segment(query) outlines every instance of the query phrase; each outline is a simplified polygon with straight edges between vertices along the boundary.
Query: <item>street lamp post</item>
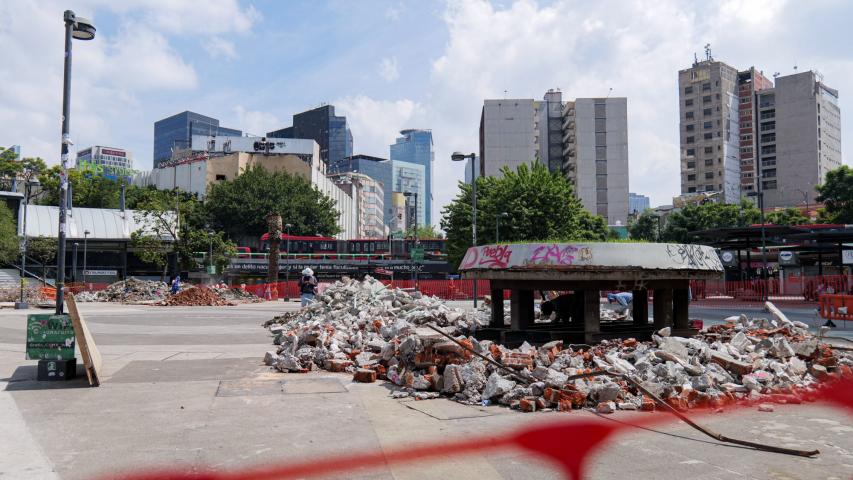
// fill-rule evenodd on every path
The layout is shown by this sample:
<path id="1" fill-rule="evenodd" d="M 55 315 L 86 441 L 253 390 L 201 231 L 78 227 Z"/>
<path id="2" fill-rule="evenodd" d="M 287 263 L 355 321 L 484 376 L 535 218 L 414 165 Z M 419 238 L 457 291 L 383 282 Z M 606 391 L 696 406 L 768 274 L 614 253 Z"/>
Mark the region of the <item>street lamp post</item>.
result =
<path id="1" fill-rule="evenodd" d="M 750 192 L 746 195 L 752 197 L 757 197 L 758 203 L 758 207 L 760 211 L 762 261 L 763 277 L 765 281 L 764 295 L 764 300 L 767 301 L 767 282 L 768 278 L 766 248 L 766 237 L 764 207 L 763 197 L 764 193 L 761 189 L 761 177 L 759 174 L 759 186 L 757 192 Z"/>
<path id="2" fill-rule="evenodd" d="M 419 247 L 418 228 L 418 192 L 404 192 L 404 197 L 414 197 L 414 212 L 412 216 L 414 220 L 414 243 L 412 247 L 413 249 Z M 417 268 L 414 261 L 414 258 L 410 255 L 412 258 L 412 265 L 413 279 L 415 284 L 415 288 L 418 289 L 418 275 Z"/>
<path id="3" fill-rule="evenodd" d="M 24 209 L 22 223 L 21 266 L 20 293 L 20 300 L 15 305 L 15 309 L 28 309 L 28 304 L 25 299 L 26 267 L 27 245 L 28 236 L 27 235 L 27 208 L 30 195 L 30 191 L 31 187 L 38 186 L 40 182 L 34 178 L 25 183 L 24 202 Z"/>
<path id="4" fill-rule="evenodd" d="M 495 214 L 496 224 L 496 243 L 500 243 L 500 218 L 506 218 L 510 215 L 506 212 L 501 212 L 503 213 Z"/>
<path id="5" fill-rule="evenodd" d="M 477 204 L 475 162 L 476 154 L 472 153 L 467 155 L 457 151 L 450 156 L 453 161 L 463 161 L 467 159 L 471 159 L 472 189 L 472 246 L 477 247 L 477 226 L 476 222 L 477 216 Z M 474 308 L 477 308 L 477 282 L 475 278 L 473 281 L 473 304 Z"/>
<path id="6" fill-rule="evenodd" d="M 86 275 L 87 265 L 87 239 L 88 235 L 91 233 L 89 230 L 84 230 L 84 248 L 83 271 L 83 281 L 84 285 L 86 282 L 86 278 L 87 274 Z"/>
<path id="7" fill-rule="evenodd" d="M 289 260 L 290 239 L 290 235 L 292 224 L 286 223 L 285 228 L 287 233 L 286 246 L 286 260 Z M 289 286 L 289 281 L 290 263 L 286 263 L 286 281 L 284 289 L 285 290 L 284 301 L 289 301 L 289 296 L 287 293 Z"/>
<path id="8" fill-rule="evenodd" d="M 61 159 L 59 203 L 59 217 L 56 290 L 56 314 L 63 314 L 65 271 L 67 196 L 68 190 L 67 165 L 69 147 L 72 143 L 70 137 L 70 89 L 72 58 L 72 38 L 80 40 L 90 40 L 94 38 L 96 30 L 90 21 L 81 17 L 77 17 L 73 11 L 67 9 L 64 13 L 65 33 L 65 50 L 63 84 Z"/>

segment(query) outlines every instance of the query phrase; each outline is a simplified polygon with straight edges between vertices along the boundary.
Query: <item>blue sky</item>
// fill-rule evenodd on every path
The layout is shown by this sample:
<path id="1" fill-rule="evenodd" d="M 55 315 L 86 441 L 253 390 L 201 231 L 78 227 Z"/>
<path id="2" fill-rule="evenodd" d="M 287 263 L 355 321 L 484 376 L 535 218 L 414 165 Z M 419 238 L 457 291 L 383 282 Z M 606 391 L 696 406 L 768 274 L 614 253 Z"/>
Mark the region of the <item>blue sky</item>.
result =
<path id="1" fill-rule="evenodd" d="M 557 0 L 552 2 L 456 0 L 440 1 L 257 1 L 92 0 L 50 1 L 21 0 L 0 2 L 0 17 L 12 20 L 0 26 L 0 145 L 21 144 L 25 155 L 37 155 L 57 164 L 62 70 L 62 12 L 66 7 L 95 20 L 99 34 L 93 42 L 75 42 L 71 129 L 76 146 L 103 144 L 131 149 L 138 169 L 150 168 L 154 121 L 187 109 L 219 118 L 223 125 L 258 134 L 289 125 L 291 115 L 327 102 L 349 117 L 357 153 L 385 156 L 400 128 L 433 128 L 436 146 L 434 223 L 438 223 L 440 207 L 455 195 L 461 166 L 448 160 L 453 150 L 475 151 L 482 99 L 503 97 L 540 98 L 548 88 L 561 87 L 565 99 L 611 95 L 628 97 L 630 190 L 652 196 L 652 205 L 669 203 L 679 189 L 677 70 L 688 66 L 709 42 L 716 58 L 742 69 L 754 65 L 768 74 L 818 69 L 828 85 L 841 91 L 844 159 L 853 147 L 847 93 L 853 91 L 853 56 L 849 51 L 853 3 L 843 1 L 723 0 L 712 2 L 608 0 L 598 2 Z"/>

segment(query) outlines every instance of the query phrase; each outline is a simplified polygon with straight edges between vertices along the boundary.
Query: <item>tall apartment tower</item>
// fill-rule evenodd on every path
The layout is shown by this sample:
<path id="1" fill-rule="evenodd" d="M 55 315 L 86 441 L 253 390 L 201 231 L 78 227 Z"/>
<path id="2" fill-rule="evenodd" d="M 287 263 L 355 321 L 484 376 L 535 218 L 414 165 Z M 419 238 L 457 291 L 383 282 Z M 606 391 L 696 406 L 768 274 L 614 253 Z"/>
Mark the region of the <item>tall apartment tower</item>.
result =
<path id="1" fill-rule="evenodd" d="M 678 72 L 680 125 L 681 164 L 681 195 L 702 192 L 720 192 L 725 203 L 735 203 L 739 201 L 741 180 L 738 99 L 737 90 L 738 70 L 722 62 L 714 61 L 709 52 L 706 60 L 694 62 L 693 67 Z"/>
<path id="2" fill-rule="evenodd" d="M 756 189 L 757 171 L 758 140 L 757 129 L 757 124 L 754 120 L 757 109 L 756 93 L 773 87 L 773 82 L 765 77 L 762 72 L 758 71 L 753 66 L 749 69 L 738 73 L 737 91 L 738 95 L 738 130 L 740 149 L 739 155 L 741 172 L 740 183 L 741 195 L 745 194 Z"/>
<path id="3" fill-rule="evenodd" d="M 563 169 L 567 178 L 573 182 L 576 194 L 588 212 L 604 217 L 610 225 L 626 225 L 628 213 L 629 181 L 627 118 L 627 99 L 623 97 L 604 98 L 580 98 L 566 103 L 563 109 L 563 140 L 565 160 Z"/>
<path id="4" fill-rule="evenodd" d="M 317 108 L 293 115 L 292 126 L 273 131 L 267 133 L 267 137 L 276 138 L 298 138 L 315 140 L 320 145 L 320 158 L 327 166 L 332 167 L 341 162 L 346 158 L 353 155 L 353 138 L 345 116 L 339 116 L 335 114 L 335 107 L 331 105 L 324 105 Z"/>
<path id="5" fill-rule="evenodd" d="M 393 161 L 401 161 L 423 165 L 425 170 L 425 192 L 423 198 L 419 198 L 419 208 L 421 202 L 424 209 L 425 221 L 428 225 L 432 223 L 432 194 L 434 187 L 434 180 L 432 169 L 434 158 L 434 152 L 432 132 L 428 129 L 405 129 L 400 132 L 400 137 L 396 138 L 395 143 L 389 146 L 389 158 Z"/>
<path id="6" fill-rule="evenodd" d="M 815 186 L 824 182 L 827 172 L 841 165 L 841 125 L 837 91 L 826 86 L 817 72 L 809 71 L 776 78 L 775 87 L 758 92 L 756 96 L 758 106 L 753 121 L 757 125 L 758 141 L 757 157 L 765 208 L 799 206 L 805 203 L 814 203 L 816 195 Z"/>

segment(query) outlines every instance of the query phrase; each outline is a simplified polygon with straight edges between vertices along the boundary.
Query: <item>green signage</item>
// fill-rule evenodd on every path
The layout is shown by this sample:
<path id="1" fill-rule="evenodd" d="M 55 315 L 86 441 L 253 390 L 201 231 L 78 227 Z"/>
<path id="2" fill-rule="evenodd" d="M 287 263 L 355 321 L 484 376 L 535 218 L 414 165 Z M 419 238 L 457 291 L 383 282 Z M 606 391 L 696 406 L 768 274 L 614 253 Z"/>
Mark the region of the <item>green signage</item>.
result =
<path id="1" fill-rule="evenodd" d="M 206 272 L 209 274 L 213 275 L 216 274 L 216 266 L 214 265 L 208 265 L 206 268 Z"/>
<path id="2" fill-rule="evenodd" d="M 75 335 L 70 315 L 38 314 L 29 314 L 27 321 L 27 332 L 26 359 L 33 360 L 67 360 L 75 358 Z"/>
<path id="3" fill-rule="evenodd" d="M 424 261 L 424 247 L 412 247 L 410 251 L 411 259 L 413 262 L 420 263 Z"/>

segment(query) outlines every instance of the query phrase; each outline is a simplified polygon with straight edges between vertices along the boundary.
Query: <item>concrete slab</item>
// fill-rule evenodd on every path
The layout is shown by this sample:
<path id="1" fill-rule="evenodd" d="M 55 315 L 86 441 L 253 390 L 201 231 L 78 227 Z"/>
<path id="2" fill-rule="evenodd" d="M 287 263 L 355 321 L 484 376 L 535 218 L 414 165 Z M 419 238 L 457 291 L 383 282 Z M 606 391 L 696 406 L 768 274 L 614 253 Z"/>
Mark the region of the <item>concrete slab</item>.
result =
<path id="1" fill-rule="evenodd" d="M 444 398 L 443 398 L 422 401 L 410 400 L 399 402 L 408 408 L 422 413 L 438 420 L 456 420 L 466 418 L 487 417 L 501 413 L 499 410 L 506 412 L 506 409 L 479 407 L 466 405 Z"/>
<path id="2" fill-rule="evenodd" d="M 245 396 L 272 395 L 280 395 L 284 393 L 284 385 L 281 380 L 267 379 L 239 379 L 237 380 L 224 380 L 219 382 L 219 386 L 216 393 L 216 397 Z"/>
<path id="3" fill-rule="evenodd" d="M 112 383 L 148 383 L 235 379 L 244 378 L 256 372 L 264 371 L 268 368 L 263 366 L 258 358 L 250 358 L 248 359 L 221 359 L 168 361 L 133 361 L 117 372 L 108 381 Z"/>
<path id="4" fill-rule="evenodd" d="M 284 394 L 308 394 L 331 393 L 345 393 L 347 390 L 338 378 L 330 377 L 314 377 L 316 378 L 294 379 L 289 379 L 284 381 Z"/>

